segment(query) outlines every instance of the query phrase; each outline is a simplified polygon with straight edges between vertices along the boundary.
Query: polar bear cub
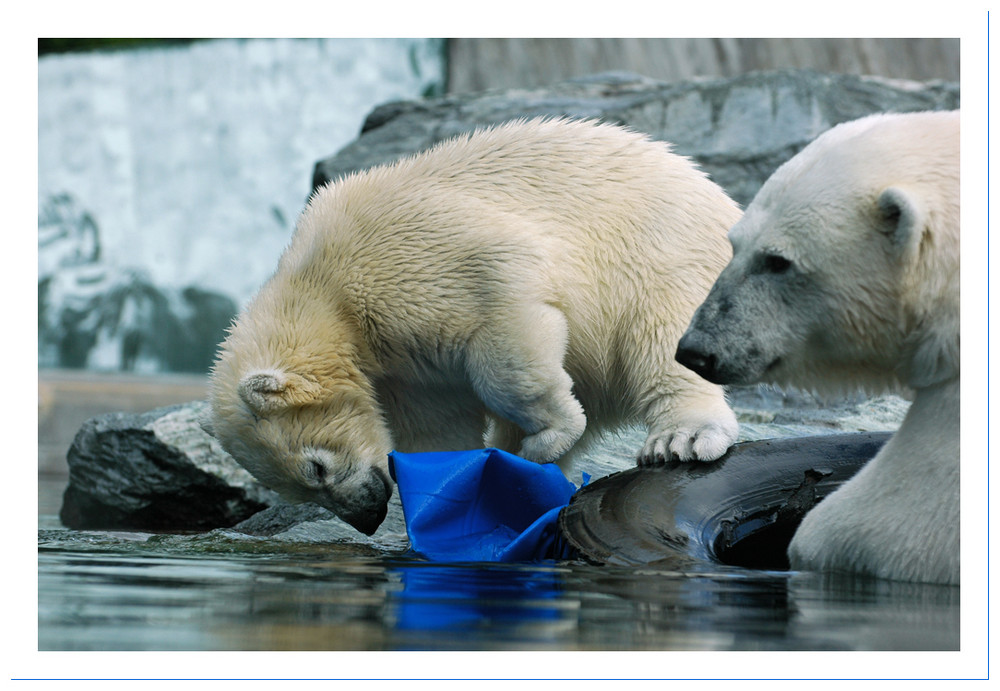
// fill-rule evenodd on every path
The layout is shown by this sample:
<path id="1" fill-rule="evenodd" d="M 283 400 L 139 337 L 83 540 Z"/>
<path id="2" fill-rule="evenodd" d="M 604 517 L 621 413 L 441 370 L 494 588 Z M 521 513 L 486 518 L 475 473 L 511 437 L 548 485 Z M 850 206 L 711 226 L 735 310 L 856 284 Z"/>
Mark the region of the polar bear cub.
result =
<path id="1" fill-rule="evenodd" d="M 830 392 L 857 387 L 877 390 L 902 386 L 914 392 L 914 400 L 899 430 L 871 462 L 806 516 L 788 547 L 792 568 L 853 571 L 902 580 L 959 584 L 960 243 L 959 212 L 959 111 L 869 116 L 828 130 L 772 175 L 729 234 L 735 253 L 679 343 L 677 359 L 711 381 L 722 384 L 777 383 Z"/>
<path id="2" fill-rule="evenodd" d="M 731 255 L 725 234 L 741 215 L 737 205 L 686 158 L 671 153 L 668 145 L 621 127 L 591 122 L 539 119 L 512 123 L 460 137 L 397 163 L 350 176 L 315 192 L 275 273 L 239 317 L 223 346 L 211 379 L 212 428 L 227 450 L 257 478 L 291 499 L 319 502 L 363 532 L 372 533 L 383 520 L 391 488 L 387 473 L 387 452 L 468 449 L 490 444 L 542 463 L 568 458 L 598 432 L 633 422 L 647 425 L 648 437 L 638 461 L 649 464 L 668 457 L 709 461 L 720 457 L 737 438 L 737 423 L 721 389 L 675 363 L 673 353 L 686 324 Z"/>

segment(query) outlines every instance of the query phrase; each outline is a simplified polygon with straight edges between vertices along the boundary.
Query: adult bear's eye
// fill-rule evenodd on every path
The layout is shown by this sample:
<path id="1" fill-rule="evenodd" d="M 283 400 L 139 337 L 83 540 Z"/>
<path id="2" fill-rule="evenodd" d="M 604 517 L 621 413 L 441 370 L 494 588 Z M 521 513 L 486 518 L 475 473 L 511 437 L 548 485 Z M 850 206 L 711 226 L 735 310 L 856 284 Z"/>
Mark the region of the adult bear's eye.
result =
<path id="1" fill-rule="evenodd" d="M 763 267 L 765 271 L 772 273 L 778 274 L 786 272 L 791 266 L 791 262 L 784 257 L 774 254 L 768 254 L 763 257 Z"/>

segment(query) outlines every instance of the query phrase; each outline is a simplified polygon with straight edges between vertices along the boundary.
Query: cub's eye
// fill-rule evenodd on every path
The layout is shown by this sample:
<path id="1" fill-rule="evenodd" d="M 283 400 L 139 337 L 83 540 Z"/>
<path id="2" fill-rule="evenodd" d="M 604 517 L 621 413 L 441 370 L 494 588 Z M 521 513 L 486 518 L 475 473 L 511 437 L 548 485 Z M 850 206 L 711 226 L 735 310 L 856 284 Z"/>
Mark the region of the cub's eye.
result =
<path id="1" fill-rule="evenodd" d="M 309 460 L 306 465 L 306 471 L 309 477 L 309 479 L 314 481 L 318 484 L 324 484 L 325 482 L 327 471 L 325 465 L 315 460 Z"/>
<path id="2" fill-rule="evenodd" d="M 763 257 L 763 266 L 764 270 L 771 273 L 780 274 L 786 272 L 791 266 L 791 262 L 784 257 L 774 254 L 768 254 Z"/>

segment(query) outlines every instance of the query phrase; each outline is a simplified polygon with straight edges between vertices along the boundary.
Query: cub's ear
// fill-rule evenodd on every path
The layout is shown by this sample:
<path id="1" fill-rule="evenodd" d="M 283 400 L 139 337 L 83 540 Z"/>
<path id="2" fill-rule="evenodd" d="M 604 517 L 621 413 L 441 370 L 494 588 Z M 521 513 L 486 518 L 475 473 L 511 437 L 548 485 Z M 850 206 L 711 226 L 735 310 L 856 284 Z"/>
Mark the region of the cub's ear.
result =
<path id="1" fill-rule="evenodd" d="M 909 191 L 899 187 L 892 186 L 883 190 L 878 199 L 878 208 L 882 217 L 883 229 L 901 255 L 907 255 L 919 248 L 926 226 L 926 213 L 918 197 Z"/>
<path id="2" fill-rule="evenodd" d="M 249 373 L 242 378 L 238 387 L 239 396 L 254 412 L 263 414 L 291 405 L 303 405 L 316 400 L 321 395 L 321 388 L 318 383 L 309 380 L 297 374 L 278 370 L 265 370 Z"/>

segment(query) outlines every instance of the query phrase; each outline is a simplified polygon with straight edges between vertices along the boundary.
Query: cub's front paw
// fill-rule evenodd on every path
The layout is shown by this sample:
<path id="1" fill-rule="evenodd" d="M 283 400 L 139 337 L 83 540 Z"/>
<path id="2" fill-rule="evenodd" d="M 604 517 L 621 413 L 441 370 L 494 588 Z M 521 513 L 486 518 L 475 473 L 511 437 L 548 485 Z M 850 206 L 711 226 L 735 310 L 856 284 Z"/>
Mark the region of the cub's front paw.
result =
<path id="1" fill-rule="evenodd" d="M 661 432 L 650 433 L 644 446 L 637 456 L 637 464 L 641 466 L 653 465 L 674 459 L 686 462 L 695 460 L 705 462 L 717 460 L 735 443 L 738 435 L 738 427 L 735 418 L 731 421 L 714 421 L 699 425 L 683 426 Z"/>

